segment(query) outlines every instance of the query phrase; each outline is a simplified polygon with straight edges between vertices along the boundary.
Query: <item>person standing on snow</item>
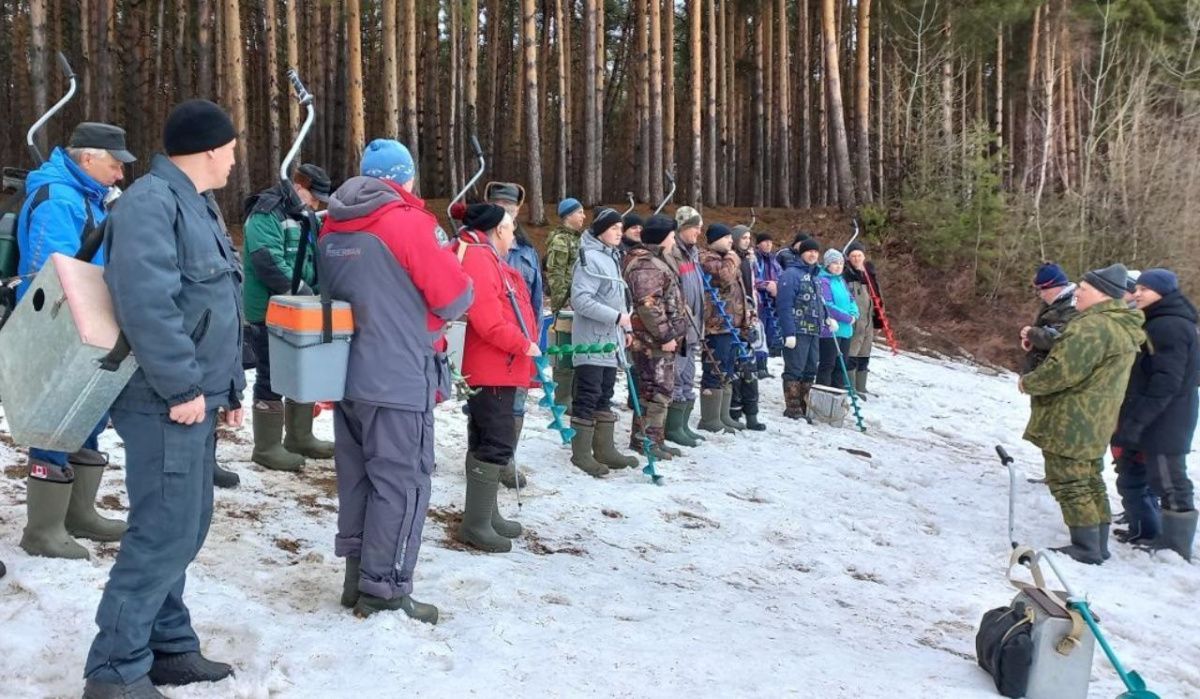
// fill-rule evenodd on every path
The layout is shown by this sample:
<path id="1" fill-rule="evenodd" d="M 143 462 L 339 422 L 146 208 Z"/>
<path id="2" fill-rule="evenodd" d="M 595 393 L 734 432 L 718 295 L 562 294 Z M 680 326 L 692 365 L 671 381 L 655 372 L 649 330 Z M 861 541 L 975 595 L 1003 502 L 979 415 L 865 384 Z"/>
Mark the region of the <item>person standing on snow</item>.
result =
<path id="1" fill-rule="evenodd" d="M 578 355 L 574 358 L 576 384 L 571 426 L 577 431 L 572 440 L 572 463 L 589 475 L 600 478 L 612 469 L 635 467 L 639 460 L 619 453 L 615 446 L 615 425 L 617 418 L 611 406 L 618 368 L 617 352 L 624 352 L 630 343 L 631 317 L 627 303 L 626 288 L 621 272 L 619 246 L 622 234 L 621 215 L 613 209 L 604 208 L 597 211 L 587 234 L 582 239 L 573 277 L 570 302 L 575 313 L 573 339 L 578 344 L 615 344 L 615 353 Z"/>
<path id="2" fill-rule="evenodd" d="M 847 247 L 845 268 L 843 277 L 858 309 L 858 316 L 854 324 L 853 334 L 846 358 L 847 369 L 860 397 L 870 395 L 867 390 L 870 357 L 873 347 L 875 331 L 882 327 L 879 303 L 879 286 L 874 265 L 867 259 L 865 247 L 856 240 Z"/>
<path id="3" fill-rule="evenodd" d="M 524 202 L 524 191 L 517 183 L 498 182 L 489 184 L 485 195 L 488 202 L 499 206 L 513 219 L 515 227 L 513 243 L 506 256 L 506 262 L 520 273 L 527 290 L 534 316 L 534 324 L 528 330 L 532 333 L 540 333 L 544 299 L 544 283 L 539 254 L 523 227 L 517 220 Z M 523 428 L 529 385 L 516 388 L 513 405 L 515 437 L 514 454 Z M 513 464 L 501 470 L 500 483 L 507 488 L 526 487 L 527 481 L 520 468 Z"/>
<path id="4" fill-rule="evenodd" d="M 761 309 L 758 302 L 757 287 L 757 262 L 753 244 L 754 240 L 749 227 L 742 225 L 733 228 L 734 251 L 740 259 L 740 270 L 743 287 L 746 292 L 745 301 L 748 311 L 754 316 L 750 330 L 742 335 L 742 339 L 750 348 L 753 354 L 757 354 L 756 347 L 762 350 L 765 362 L 764 328 L 759 315 Z M 732 395 L 730 407 L 730 416 L 736 423 L 745 416 L 747 429 L 754 431 L 764 431 L 767 427 L 758 421 L 759 407 L 759 384 L 756 359 L 752 356 L 744 359 L 739 358 L 732 383 Z"/>
<path id="5" fill-rule="evenodd" d="M 551 312 L 555 315 L 553 340 L 552 345 L 572 345 L 572 317 L 560 316 L 561 311 L 570 310 L 573 275 L 579 253 L 581 235 L 586 219 L 582 204 L 575 198 L 567 198 L 559 203 L 557 211 L 561 222 L 550 234 L 547 240 L 545 271 Z M 573 396 L 574 369 L 573 358 L 569 355 L 559 355 L 555 360 L 553 379 L 557 384 L 553 401 L 560 405 L 569 405 Z"/>
<path id="6" fill-rule="evenodd" d="M 1113 442 L 1117 457 L 1117 486 L 1129 523 L 1129 530 L 1114 532 L 1120 539 L 1152 548 L 1173 550 L 1189 562 L 1197 525 L 1193 485 L 1187 474 L 1186 455 L 1191 451 L 1200 403 L 1197 388 L 1200 383 L 1200 341 L 1197 334 L 1197 309 L 1179 288 L 1175 273 L 1162 268 L 1145 270 L 1138 278 L 1134 298 L 1146 318 L 1144 328 L 1147 338 L 1133 367 Z"/>
<path id="7" fill-rule="evenodd" d="M 1102 473 L 1104 452 L 1115 429 L 1134 360 L 1146 336 L 1142 329 L 1143 313 L 1128 308 L 1123 301 L 1126 271 L 1120 264 L 1085 273 L 1076 293 L 1077 317 L 1071 320 L 1040 367 L 1020 378 L 1019 389 L 1032 397 L 1032 411 L 1023 437 L 1044 451 L 1046 482 L 1061 508 L 1063 518 L 1070 531 L 1071 545 L 1054 549 L 1086 564 L 1100 564 L 1109 557 L 1107 544 L 1111 514 Z"/>
<path id="8" fill-rule="evenodd" d="M 333 443 L 316 439 L 312 432 L 314 416 L 313 405 L 286 400 L 273 391 L 266 317 L 270 296 L 291 294 L 296 258 L 308 211 L 318 211 L 326 205 L 332 191 L 330 178 L 324 170 L 314 164 L 301 164 L 291 178 L 294 195 L 282 189 L 287 185 L 279 183 L 249 198 L 245 206 L 243 261 L 245 279 L 244 308 L 256 361 L 252 419 L 254 442 L 252 461 L 269 470 L 296 472 L 304 466 L 305 458 L 328 459 L 333 457 Z M 312 254 L 306 255 L 299 294 L 306 295 L 316 294 L 315 237 L 318 231 L 311 231 L 305 244 Z M 227 487 L 238 484 L 237 475 L 227 471 L 218 475 L 218 485 Z"/>
<path id="9" fill-rule="evenodd" d="M 1032 325 L 1023 327 L 1020 333 L 1021 347 L 1026 352 L 1022 373 L 1030 373 L 1044 362 L 1055 342 L 1061 335 L 1069 321 L 1079 314 L 1075 306 L 1076 285 L 1071 284 L 1066 274 L 1059 265 L 1047 262 L 1040 266 L 1033 281 L 1033 286 L 1042 303 L 1038 313 Z"/>
<path id="10" fill-rule="evenodd" d="M 368 145 L 361 160 L 360 175 L 347 180 L 331 197 L 329 214 L 318 239 L 323 283 L 333 298 L 350 303 L 355 313 L 355 334 L 351 344 L 344 398 L 334 408 L 335 452 L 339 507 L 335 554 L 347 559 L 342 602 L 361 618 L 385 610 L 400 610 L 418 621 L 437 623 L 437 607 L 415 601 L 411 596 L 435 460 L 433 408 L 448 376 L 434 345 L 449 321 L 459 318 L 472 303 L 472 283 L 452 253 L 438 243 L 436 218 L 411 191 L 417 170 L 408 148 L 393 139 L 376 139 Z"/>
<path id="11" fill-rule="evenodd" d="M 53 252 L 75 257 L 87 235 L 104 221 L 109 212 L 105 201 L 110 189 L 124 178 L 124 165 L 137 160 L 126 148 L 124 130 L 108 124 L 85 122 L 75 127 L 67 148 L 55 148 L 48 160 L 28 175 L 25 188 L 27 194 L 18 216 L 17 235 L 21 281 L 15 292 L 20 299 Z M 90 554 L 74 537 L 106 542 L 119 541 L 126 529 L 126 522 L 99 516 L 94 504 L 109 457 L 98 448 L 98 438 L 110 421 L 105 413 L 80 449 L 71 454 L 33 448 L 29 449 L 26 505 L 27 521 L 20 544 L 29 555 L 85 560 Z M 105 265 L 105 249 L 100 247 L 90 262 L 101 266 Z"/>
<path id="12" fill-rule="evenodd" d="M 767 361 L 769 356 L 780 356 L 783 348 L 783 340 L 779 328 L 779 322 L 776 311 L 776 299 L 778 291 L 778 282 L 783 270 L 774 254 L 774 241 L 768 232 L 759 232 L 755 238 L 756 286 L 759 314 L 763 327 L 766 351 L 755 352 L 758 379 L 773 378 L 767 367 Z"/>
<path id="13" fill-rule="evenodd" d="M 162 696 L 153 686 L 220 681 L 232 674 L 232 666 L 204 658 L 183 597 L 187 569 L 205 543 L 213 509 L 216 424 L 237 428 L 242 424 L 241 398 L 245 383 L 242 359 L 241 265 L 212 192 L 225 186 L 235 161 L 236 130 L 230 117 L 215 103 L 197 99 L 180 103 L 168 114 L 163 133 L 164 155 L 155 155 L 148 173 L 135 182 L 114 207 L 104 235 L 109 258 L 104 273 L 116 317 L 139 366 L 111 408 L 112 423 L 125 445 L 129 524 L 94 617 L 99 628 L 86 661 L 84 698 Z"/>
<path id="14" fill-rule="evenodd" d="M 655 214 L 645 225 L 640 233 L 639 241 L 626 255 L 625 277 L 631 293 L 634 311 L 632 318 L 633 339 L 630 351 L 637 380 L 637 391 L 643 417 L 635 417 L 631 447 L 636 439 L 638 451 L 642 450 L 641 439 L 643 435 L 651 441 L 654 458 L 668 460 L 673 456 L 665 447 L 665 426 L 675 382 L 675 356 L 687 333 L 687 319 L 683 312 L 684 301 L 678 276 L 667 260 L 675 245 L 675 222 L 667 217 Z"/>
<path id="15" fill-rule="evenodd" d="M 704 289 L 697 244 L 703 225 L 702 217 L 696 209 L 685 206 L 677 209 L 675 217 L 677 228 L 675 249 L 667 259 L 678 275 L 684 300 L 684 312 L 688 319 L 687 334 L 680 346 L 675 360 L 676 372 L 672 404 L 667 414 L 666 440 L 687 447 L 696 447 L 705 438 L 691 429 L 689 422 L 696 405 L 695 376 L 697 358 L 705 355 L 703 350 L 704 336 Z M 704 362 L 712 361 L 705 357 Z"/>
<path id="16" fill-rule="evenodd" d="M 468 312 L 461 371 L 475 391 L 468 400 L 468 449 L 466 457 L 467 486 L 460 540 L 487 552 L 508 552 L 523 529 L 519 523 L 502 518 L 498 508 L 497 493 L 501 471 L 510 467 L 517 440 L 513 407 L 517 391 L 526 391 L 533 368 L 531 357 L 541 356 L 537 341 L 536 331 L 534 311 L 521 273 L 504 261 L 516 243 L 514 218 L 498 205 L 477 204 L 467 207 L 463 229 L 452 247 L 472 281 L 476 292 Z M 514 300 L 521 313 L 519 319 L 513 306 Z"/>
<path id="17" fill-rule="evenodd" d="M 704 328 L 706 345 L 716 360 L 717 365 L 710 361 L 704 364 L 702 375 L 701 407 L 702 415 L 698 428 L 705 431 L 735 433 L 746 428 L 729 414 L 732 401 L 732 378 L 736 375 L 738 363 L 741 359 L 734 344 L 733 330 L 737 331 L 744 342 L 754 324 L 753 312 L 747 302 L 747 295 L 741 272 L 741 259 L 733 249 L 732 231 L 723 224 L 710 224 L 706 232 L 707 247 L 700 255 L 701 269 L 709 278 L 707 284 L 713 289 L 724 306 L 724 315 L 716 306 L 710 294 L 706 294 L 704 306 Z"/>
<path id="18" fill-rule="evenodd" d="M 832 248 L 824 253 L 824 269 L 819 273 L 818 281 L 827 317 L 821 331 L 817 383 L 824 386 L 844 388 L 845 384 L 837 358 L 848 356 L 855 323 L 858 318 L 858 307 L 843 279 L 844 257 L 840 251 Z"/>
<path id="19" fill-rule="evenodd" d="M 784 416 L 793 419 L 807 419 L 808 397 L 817 375 L 819 360 L 819 339 L 826 317 L 818 283 L 820 243 L 803 233 L 798 233 L 790 248 L 780 252 L 778 258 L 783 270 L 779 283 L 777 301 L 780 330 L 784 338 L 784 362 L 783 385 L 785 401 Z"/>

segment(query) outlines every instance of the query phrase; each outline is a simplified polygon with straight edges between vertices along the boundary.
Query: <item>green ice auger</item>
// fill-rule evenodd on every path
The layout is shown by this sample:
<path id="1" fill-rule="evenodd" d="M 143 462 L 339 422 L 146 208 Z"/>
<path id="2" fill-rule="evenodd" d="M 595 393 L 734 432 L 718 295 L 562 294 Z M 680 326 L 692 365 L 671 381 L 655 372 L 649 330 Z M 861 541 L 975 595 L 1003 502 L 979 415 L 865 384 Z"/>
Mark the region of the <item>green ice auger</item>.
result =
<path id="1" fill-rule="evenodd" d="M 657 459 L 653 454 L 651 441 L 643 429 L 641 441 L 643 454 L 647 460 L 647 464 L 642 470 L 644 474 L 650 477 L 652 483 L 656 485 L 662 485 L 664 479 L 656 470 Z M 622 354 L 618 354 L 618 360 L 625 372 L 627 381 L 627 387 L 635 416 L 641 418 L 643 413 L 632 372 Z"/>
<path id="2" fill-rule="evenodd" d="M 540 406 L 549 410 L 553 418 L 546 428 L 557 430 L 560 434 L 564 444 L 569 444 L 575 434 L 575 430 L 562 421 L 567 408 L 554 402 L 554 395 L 558 383 L 554 380 L 548 357 L 544 355 L 533 358 L 544 395 L 539 401 Z"/>
<path id="3" fill-rule="evenodd" d="M 546 348 L 546 354 L 553 356 L 594 355 L 602 356 L 615 353 L 618 346 L 614 343 L 593 343 L 591 344 L 567 344 L 553 345 Z"/>

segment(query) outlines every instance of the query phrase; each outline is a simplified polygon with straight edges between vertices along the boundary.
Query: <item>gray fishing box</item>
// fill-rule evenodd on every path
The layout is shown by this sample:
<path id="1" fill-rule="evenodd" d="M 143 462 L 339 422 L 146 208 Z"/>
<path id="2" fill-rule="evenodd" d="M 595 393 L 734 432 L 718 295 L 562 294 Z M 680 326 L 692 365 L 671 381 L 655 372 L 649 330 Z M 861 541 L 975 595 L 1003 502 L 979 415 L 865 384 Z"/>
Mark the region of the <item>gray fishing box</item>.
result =
<path id="1" fill-rule="evenodd" d="M 331 301 L 329 342 L 324 339 L 324 318 L 321 298 L 316 296 L 280 296 L 271 297 L 266 318 L 271 368 L 272 390 L 296 402 L 340 401 L 344 395 L 349 354 L 354 328 L 350 303 Z"/>

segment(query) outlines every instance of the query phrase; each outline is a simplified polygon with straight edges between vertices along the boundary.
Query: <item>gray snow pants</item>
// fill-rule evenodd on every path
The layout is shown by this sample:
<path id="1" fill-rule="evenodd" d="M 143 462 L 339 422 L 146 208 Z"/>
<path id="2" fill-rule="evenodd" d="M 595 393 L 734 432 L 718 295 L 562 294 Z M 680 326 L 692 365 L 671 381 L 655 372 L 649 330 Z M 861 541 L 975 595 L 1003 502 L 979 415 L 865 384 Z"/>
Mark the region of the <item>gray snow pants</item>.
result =
<path id="1" fill-rule="evenodd" d="M 432 411 L 420 412 L 394 409 L 343 400 L 335 408 L 335 465 L 339 496 L 338 531 L 335 542 L 335 556 L 360 558 L 359 591 L 385 599 L 411 594 L 413 573 L 417 560 L 430 496 L 431 476 L 434 466 L 434 420 Z"/>
<path id="2" fill-rule="evenodd" d="M 696 363 L 696 357 L 700 348 L 698 343 L 689 343 L 686 348 L 686 355 L 675 354 L 675 377 L 674 392 L 672 398 L 673 402 L 694 402 L 696 398 L 695 385 Z"/>

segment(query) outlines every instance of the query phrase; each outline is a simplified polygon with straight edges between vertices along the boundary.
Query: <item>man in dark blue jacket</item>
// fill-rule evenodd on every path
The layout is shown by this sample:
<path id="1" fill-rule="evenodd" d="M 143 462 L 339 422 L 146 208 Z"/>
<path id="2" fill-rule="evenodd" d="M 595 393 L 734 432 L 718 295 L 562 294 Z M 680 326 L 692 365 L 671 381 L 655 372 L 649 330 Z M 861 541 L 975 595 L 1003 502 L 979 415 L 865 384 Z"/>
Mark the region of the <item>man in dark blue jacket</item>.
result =
<path id="1" fill-rule="evenodd" d="M 107 217 L 106 199 L 111 187 L 123 179 L 124 165 L 136 159 L 126 150 L 124 130 L 109 124 L 83 122 L 76 127 L 67 148 L 55 148 L 48 160 L 26 178 L 26 196 L 18 220 L 19 273 L 22 279 L 17 289 L 18 298 L 24 295 L 35 276 L 53 253 L 76 256 L 86 235 Z M 20 545 L 31 555 L 64 558 L 88 558 L 88 551 L 72 537 L 104 541 L 119 541 L 127 526 L 120 520 L 101 517 L 95 510 L 95 500 L 108 459 L 98 448 L 98 437 L 109 422 L 105 414 L 80 450 L 72 454 L 35 449 L 29 451 L 29 475 L 27 481 L 27 522 Z M 106 257 L 102 247 L 90 262 L 103 266 Z"/>
<path id="2" fill-rule="evenodd" d="M 1134 299 L 1147 318 L 1144 327 L 1148 340 L 1133 367 L 1113 444 L 1117 456 L 1118 485 L 1130 527 L 1118 537 L 1156 549 L 1172 549 L 1189 561 L 1197 524 L 1193 487 L 1186 470 L 1186 456 L 1191 450 L 1200 404 L 1200 341 L 1197 334 L 1197 309 L 1182 293 L 1175 274 L 1165 269 L 1145 270 L 1136 282 Z"/>
<path id="3" fill-rule="evenodd" d="M 779 253 L 778 259 L 783 269 L 778 285 L 777 310 L 781 334 L 784 338 L 784 351 L 785 369 L 783 375 L 785 403 L 785 416 L 792 419 L 806 419 L 808 396 L 817 375 L 821 329 L 826 320 L 821 294 L 818 286 L 820 245 L 806 234 L 800 233 L 796 237 L 791 247 Z"/>
<path id="4" fill-rule="evenodd" d="M 183 598 L 186 569 L 204 544 L 213 508 L 216 423 L 237 427 L 242 423 L 242 267 L 211 191 L 225 186 L 233 166 L 236 130 L 223 109 L 205 100 L 191 100 L 174 107 L 164 127 L 164 155 L 156 155 L 147 174 L 137 180 L 114 208 L 105 235 L 110 260 L 104 274 L 119 324 L 140 366 L 111 409 L 112 422 L 125 444 L 127 483 L 130 498 L 129 525 L 95 616 L 99 630 L 87 658 L 85 698 L 160 696 L 153 685 L 219 681 L 233 673 L 231 666 L 204 659 Z"/>

